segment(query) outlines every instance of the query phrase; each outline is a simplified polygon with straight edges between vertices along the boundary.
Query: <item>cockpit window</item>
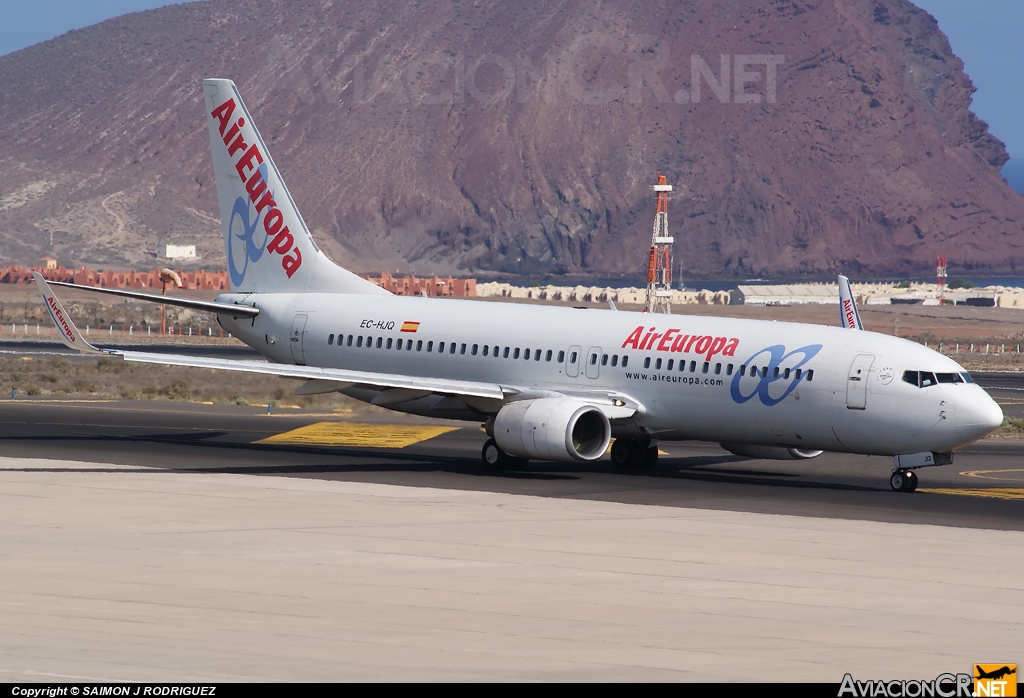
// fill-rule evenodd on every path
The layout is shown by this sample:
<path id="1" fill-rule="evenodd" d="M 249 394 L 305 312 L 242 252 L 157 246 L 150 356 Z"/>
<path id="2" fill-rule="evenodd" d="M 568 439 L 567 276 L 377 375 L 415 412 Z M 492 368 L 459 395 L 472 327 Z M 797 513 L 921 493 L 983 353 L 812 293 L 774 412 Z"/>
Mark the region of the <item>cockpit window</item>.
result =
<path id="1" fill-rule="evenodd" d="M 902 380 L 909 384 L 924 388 L 941 383 L 946 384 L 973 382 L 966 373 L 935 373 L 923 371 L 905 371 Z"/>
<path id="2" fill-rule="evenodd" d="M 969 373 L 967 372 L 965 372 L 959 373 L 966 383 L 974 383 L 974 382 Z"/>

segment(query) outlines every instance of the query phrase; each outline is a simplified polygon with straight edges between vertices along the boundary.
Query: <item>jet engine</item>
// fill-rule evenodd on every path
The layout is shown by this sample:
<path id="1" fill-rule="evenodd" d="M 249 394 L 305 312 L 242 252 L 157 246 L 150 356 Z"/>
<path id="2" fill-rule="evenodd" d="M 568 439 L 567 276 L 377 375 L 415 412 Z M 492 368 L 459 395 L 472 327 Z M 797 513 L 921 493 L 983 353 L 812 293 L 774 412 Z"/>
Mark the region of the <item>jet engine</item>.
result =
<path id="1" fill-rule="evenodd" d="M 798 460 L 814 458 L 822 454 L 822 450 L 813 450 L 788 447 L 765 446 L 735 443 L 719 443 L 724 449 L 736 455 L 757 458 L 779 460 Z"/>
<path id="2" fill-rule="evenodd" d="M 597 407 L 566 398 L 542 398 L 513 402 L 503 407 L 495 417 L 493 432 L 495 440 L 501 450 L 512 456 L 557 461 L 592 461 L 601 457 L 607 450 L 612 435 L 608 417 Z"/>

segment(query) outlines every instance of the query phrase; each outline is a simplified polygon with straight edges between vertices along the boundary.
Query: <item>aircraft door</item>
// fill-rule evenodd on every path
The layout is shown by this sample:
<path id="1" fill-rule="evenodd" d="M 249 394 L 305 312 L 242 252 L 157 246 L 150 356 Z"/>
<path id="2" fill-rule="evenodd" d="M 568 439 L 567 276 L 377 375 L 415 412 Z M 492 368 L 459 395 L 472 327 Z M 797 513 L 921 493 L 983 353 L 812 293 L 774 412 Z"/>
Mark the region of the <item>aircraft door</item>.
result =
<path id="1" fill-rule="evenodd" d="M 580 363 L 582 359 L 582 351 L 580 346 L 573 346 L 569 348 L 566 358 L 566 368 L 565 366 L 566 375 L 570 377 L 575 377 L 579 375 L 580 371 Z"/>
<path id="2" fill-rule="evenodd" d="M 587 377 L 591 379 L 595 379 L 599 377 L 601 351 L 601 347 L 591 347 L 588 351 L 585 358 L 585 372 Z"/>
<path id="3" fill-rule="evenodd" d="M 863 354 L 856 357 L 849 371 L 847 387 L 847 408 L 862 410 L 866 409 L 866 396 L 869 372 L 875 356 Z"/>
<path id="4" fill-rule="evenodd" d="M 306 365 L 304 354 L 304 336 L 306 332 L 305 328 L 309 316 L 305 314 L 297 314 L 294 319 L 290 339 L 290 343 L 293 360 L 296 365 Z"/>

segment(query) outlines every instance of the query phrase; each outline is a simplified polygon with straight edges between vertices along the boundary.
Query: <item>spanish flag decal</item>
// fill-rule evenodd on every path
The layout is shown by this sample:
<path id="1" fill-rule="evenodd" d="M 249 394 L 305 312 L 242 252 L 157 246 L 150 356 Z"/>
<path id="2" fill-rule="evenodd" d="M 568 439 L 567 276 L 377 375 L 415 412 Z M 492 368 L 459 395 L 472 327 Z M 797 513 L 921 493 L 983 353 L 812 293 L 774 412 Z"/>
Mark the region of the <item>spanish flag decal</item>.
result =
<path id="1" fill-rule="evenodd" d="M 400 331 L 413 333 L 417 332 L 420 322 L 406 321 L 402 325 Z"/>

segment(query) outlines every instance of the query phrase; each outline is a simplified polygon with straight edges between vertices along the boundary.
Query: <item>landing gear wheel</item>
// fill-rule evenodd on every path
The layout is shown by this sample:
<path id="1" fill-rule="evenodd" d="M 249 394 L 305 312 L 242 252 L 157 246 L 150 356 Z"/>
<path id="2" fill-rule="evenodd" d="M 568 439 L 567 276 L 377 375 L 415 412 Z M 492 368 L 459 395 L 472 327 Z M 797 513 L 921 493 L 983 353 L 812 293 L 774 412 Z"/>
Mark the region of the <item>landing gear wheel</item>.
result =
<path id="1" fill-rule="evenodd" d="M 912 492 L 917 489 L 918 481 L 918 477 L 912 470 L 897 470 L 892 473 L 890 479 L 891 488 L 895 491 L 908 492 Z"/>
<path id="2" fill-rule="evenodd" d="M 497 445 L 496 441 L 493 438 L 486 441 L 482 449 L 481 458 L 484 466 L 488 468 L 497 468 L 502 466 L 502 460 L 505 455 Z"/>
<path id="3" fill-rule="evenodd" d="M 481 452 L 481 459 L 485 468 L 492 469 L 512 469 L 525 467 L 528 463 L 529 459 L 510 456 L 500 449 L 495 440 L 492 438 L 486 441 Z"/>
<path id="4" fill-rule="evenodd" d="M 623 438 L 616 439 L 612 446 L 611 459 L 613 466 L 617 468 L 631 470 L 648 470 L 655 467 L 658 459 L 658 450 L 656 446 L 645 445 L 634 439 Z"/>
<path id="5" fill-rule="evenodd" d="M 639 445 L 635 440 L 629 439 L 616 439 L 612 445 L 611 452 L 611 460 L 614 467 L 621 469 L 630 469 L 636 458 L 636 454 L 639 450 Z"/>
<path id="6" fill-rule="evenodd" d="M 911 471 L 907 471 L 907 488 L 905 491 L 909 492 L 913 492 L 917 489 L 918 483 L 918 477 L 915 472 Z"/>

